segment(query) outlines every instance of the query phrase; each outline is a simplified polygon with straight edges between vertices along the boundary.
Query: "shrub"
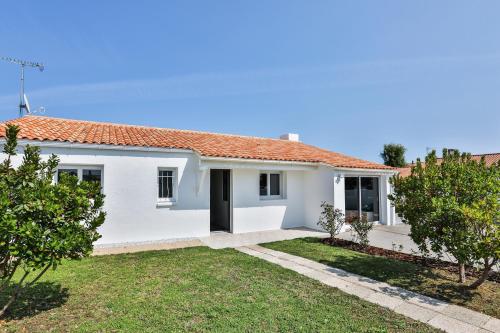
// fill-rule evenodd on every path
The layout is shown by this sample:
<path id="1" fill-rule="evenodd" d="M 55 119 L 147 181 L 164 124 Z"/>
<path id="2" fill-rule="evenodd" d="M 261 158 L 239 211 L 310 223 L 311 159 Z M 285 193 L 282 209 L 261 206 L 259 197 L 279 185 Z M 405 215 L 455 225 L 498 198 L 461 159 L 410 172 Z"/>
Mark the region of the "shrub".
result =
<path id="1" fill-rule="evenodd" d="M 470 287 L 475 288 L 485 281 L 500 258 L 500 162 L 487 167 L 484 157 L 479 161 L 472 160 L 470 154 L 461 154 L 457 151 L 443 150 L 443 159 L 438 163 L 435 151 L 431 152 L 425 159 L 425 166 L 419 159 L 411 171 L 411 175 L 404 178 L 397 176 L 391 179 L 395 191 L 389 197 L 403 221 L 411 226 L 410 238 L 418 245 L 421 252 L 427 253 L 431 250 L 438 254 L 449 253 L 457 259 L 459 266 L 459 282 L 465 282 L 465 265 L 483 266 L 483 273 Z"/>
<path id="2" fill-rule="evenodd" d="M 351 229 L 352 227 L 351 231 L 355 239 L 363 248 L 369 245 L 368 233 L 373 229 L 373 223 L 369 222 L 366 213 L 363 213 L 360 218 L 357 216 L 352 217 L 350 221 Z"/>
<path id="3" fill-rule="evenodd" d="M 12 290 L 5 304 L 0 305 L 0 318 L 22 291 L 33 286 L 49 268 L 56 269 L 63 259 L 78 259 L 89 255 L 93 248 L 93 242 L 100 238 L 97 229 L 104 222 L 105 214 L 102 210 L 104 197 L 99 184 L 87 182 L 79 182 L 75 176 L 64 175 L 57 184 L 53 181 L 59 159 L 53 154 L 46 162 L 41 159 L 39 147 L 26 146 L 22 163 L 17 169 L 12 166 L 11 159 L 16 154 L 18 127 L 9 125 L 6 130 L 6 143 L 3 151 L 7 157 L 0 167 L 0 292 Z M 17 271 L 21 271 L 19 280 L 13 283 L 11 279 Z M 6 288 L 12 283 L 13 288 Z"/>
<path id="4" fill-rule="evenodd" d="M 317 224 L 323 229 L 327 231 L 332 239 L 339 234 L 345 222 L 345 218 L 342 210 L 334 208 L 334 206 L 325 202 L 322 202 L 321 207 L 323 210 L 320 215 L 319 220 Z"/>

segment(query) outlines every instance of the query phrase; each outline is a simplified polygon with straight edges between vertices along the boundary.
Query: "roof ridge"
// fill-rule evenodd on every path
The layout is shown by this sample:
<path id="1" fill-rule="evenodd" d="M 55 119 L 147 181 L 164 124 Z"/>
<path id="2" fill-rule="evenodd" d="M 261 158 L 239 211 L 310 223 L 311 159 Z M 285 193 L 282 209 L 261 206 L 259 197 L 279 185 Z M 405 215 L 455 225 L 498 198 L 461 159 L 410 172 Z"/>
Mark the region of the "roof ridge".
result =
<path id="1" fill-rule="evenodd" d="M 224 133 L 197 130 L 193 130 L 170 128 L 151 126 L 143 125 L 139 125 L 125 124 L 102 121 L 80 120 L 67 118 L 46 116 L 36 115 L 25 115 L 22 117 L 16 118 L 5 121 L 0 123 L 0 124 L 4 124 L 25 118 L 35 118 L 50 119 L 73 122 L 73 123 L 77 123 L 81 122 L 89 124 L 119 126 L 132 128 L 153 129 L 174 132 L 194 133 L 201 134 L 206 134 L 223 136 L 255 139 L 264 140 L 270 140 L 282 142 L 298 143 L 305 144 L 299 141 L 291 141 L 277 138 L 263 137 L 247 135 L 243 135 Z"/>

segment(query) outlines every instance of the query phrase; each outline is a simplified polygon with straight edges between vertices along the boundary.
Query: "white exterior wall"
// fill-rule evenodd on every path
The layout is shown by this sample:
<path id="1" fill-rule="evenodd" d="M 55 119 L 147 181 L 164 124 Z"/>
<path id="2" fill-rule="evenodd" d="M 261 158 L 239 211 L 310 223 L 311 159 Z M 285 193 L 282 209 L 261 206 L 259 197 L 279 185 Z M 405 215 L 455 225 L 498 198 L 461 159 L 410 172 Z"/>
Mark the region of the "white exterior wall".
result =
<path id="1" fill-rule="evenodd" d="M 233 169 L 233 233 L 240 233 L 265 230 L 272 230 L 302 226 L 304 219 L 304 171 L 287 171 L 283 172 L 284 196 L 282 199 L 261 199 L 259 193 L 259 176 L 260 170 L 256 169 Z M 264 165 L 261 170 L 266 170 Z"/>
<path id="2" fill-rule="evenodd" d="M 231 169 L 232 233 L 239 233 L 305 226 L 316 229 L 322 201 L 334 203 L 336 208 L 344 209 L 344 177 L 354 173 L 323 166 L 299 165 L 291 163 L 223 160 L 215 161 L 200 160 L 197 154 L 190 152 L 144 151 L 132 150 L 84 148 L 74 145 L 70 147 L 60 147 L 42 146 L 42 155 L 46 157 L 53 153 L 59 156 L 61 166 L 72 165 L 102 166 L 103 170 L 103 191 L 106 196 L 104 209 L 107 213 L 106 221 L 100 229 L 102 237 L 96 244 L 106 244 L 133 243 L 184 238 L 204 237 L 210 235 L 210 168 Z M 157 176 L 158 168 L 177 168 L 178 197 L 175 205 L 164 207 L 157 207 Z M 259 171 L 277 170 L 283 172 L 284 198 L 264 200 L 259 197 Z M 380 175 L 381 223 L 391 223 L 394 219 L 394 213 L 386 199 L 388 178 L 375 171 L 363 171 L 355 175 Z M 20 162 L 22 156 L 18 156 L 13 160 L 16 164 Z M 1 153 L 0 160 L 4 160 Z"/>
<path id="3" fill-rule="evenodd" d="M 304 188 L 305 196 L 305 226 L 314 229 L 318 229 L 317 223 L 321 212 L 321 202 L 325 201 L 336 206 L 341 205 L 339 208 L 344 210 L 343 203 L 343 181 L 340 185 L 335 183 L 335 177 L 334 179 L 335 171 L 331 168 L 323 166 L 320 166 L 317 171 L 307 173 L 304 178 L 304 182 L 308 185 Z M 341 197 L 336 200 L 334 196 L 336 194 Z"/>
<path id="4" fill-rule="evenodd" d="M 177 238 L 187 238 L 208 236 L 210 232 L 209 197 L 209 177 L 205 177 L 200 193 L 197 193 L 197 182 L 198 158 L 192 153 L 148 152 L 65 148 L 43 148 L 42 153 L 45 157 L 53 153 L 60 157 L 60 166 L 73 165 L 103 166 L 103 192 L 106 196 L 104 209 L 107 213 L 106 220 L 99 231 L 103 237 L 95 244 L 109 244 L 131 242 L 142 242 L 163 240 Z M 178 168 L 178 197 L 176 205 L 158 208 L 157 204 L 158 200 L 157 173 L 159 167 Z M 15 162 L 19 163 L 20 157 L 18 155 Z"/>

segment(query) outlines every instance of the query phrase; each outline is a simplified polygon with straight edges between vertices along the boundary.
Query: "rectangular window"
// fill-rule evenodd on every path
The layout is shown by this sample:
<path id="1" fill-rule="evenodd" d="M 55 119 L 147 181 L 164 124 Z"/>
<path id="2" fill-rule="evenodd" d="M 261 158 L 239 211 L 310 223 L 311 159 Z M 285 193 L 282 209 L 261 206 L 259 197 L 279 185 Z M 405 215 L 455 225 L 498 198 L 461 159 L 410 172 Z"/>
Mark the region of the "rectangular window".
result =
<path id="1" fill-rule="evenodd" d="M 262 199 L 283 198 L 283 172 L 261 172 L 259 180 L 259 194 Z"/>
<path id="2" fill-rule="evenodd" d="M 102 185 L 103 168 L 98 166 L 71 166 L 65 165 L 67 166 L 62 165 L 58 169 L 56 174 L 55 181 L 59 182 L 60 178 L 62 174 L 67 174 L 72 175 L 77 177 L 79 181 L 83 181 L 96 182 Z"/>
<path id="3" fill-rule="evenodd" d="M 89 169 L 83 169 L 82 172 L 82 179 L 83 181 L 94 182 L 101 184 L 101 170 Z"/>
<path id="4" fill-rule="evenodd" d="M 158 194 L 159 199 L 173 199 L 174 195 L 174 172 L 171 170 L 159 170 L 158 177 L 158 184 L 159 196 Z"/>
<path id="5" fill-rule="evenodd" d="M 356 216 L 360 216 L 360 214 L 365 214 L 370 222 L 379 221 L 379 179 L 376 177 L 345 177 L 345 204 L 346 216 L 347 218 Z"/>

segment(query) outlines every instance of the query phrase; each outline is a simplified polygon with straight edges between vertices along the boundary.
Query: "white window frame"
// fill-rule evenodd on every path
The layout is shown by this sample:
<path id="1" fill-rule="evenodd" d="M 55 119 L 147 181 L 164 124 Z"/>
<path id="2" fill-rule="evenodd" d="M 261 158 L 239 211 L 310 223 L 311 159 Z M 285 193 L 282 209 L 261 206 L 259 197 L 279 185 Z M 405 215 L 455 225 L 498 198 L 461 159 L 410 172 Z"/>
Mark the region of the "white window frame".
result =
<path id="1" fill-rule="evenodd" d="M 97 170 L 101 171 L 101 188 L 105 187 L 104 186 L 104 167 L 101 165 L 84 165 L 64 164 L 59 164 L 54 175 L 54 181 L 56 184 L 59 180 L 58 178 L 59 170 L 77 170 L 77 176 L 79 181 L 83 181 L 83 170 Z"/>
<path id="2" fill-rule="evenodd" d="M 286 198 L 285 193 L 285 177 L 284 172 L 280 171 L 260 171 L 259 174 L 259 181 L 258 192 L 261 200 L 275 200 L 284 199 Z M 272 195 L 270 194 L 271 190 L 271 174 L 278 174 L 279 176 L 279 182 L 280 194 L 278 195 Z M 260 192 L 260 177 L 263 173 L 267 175 L 267 194 L 265 195 L 261 195 Z"/>
<path id="3" fill-rule="evenodd" d="M 170 167 L 158 167 L 156 175 L 156 190 L 157 206 L 161 207 L 162 206 L 169 206 L 177 204 L 178 190 L 178 169 Z M 172 171 L 172 187 L 173 185 L 172 194 L 171 198 L 159 198 L 160 175 L 160 171 Z"/>

